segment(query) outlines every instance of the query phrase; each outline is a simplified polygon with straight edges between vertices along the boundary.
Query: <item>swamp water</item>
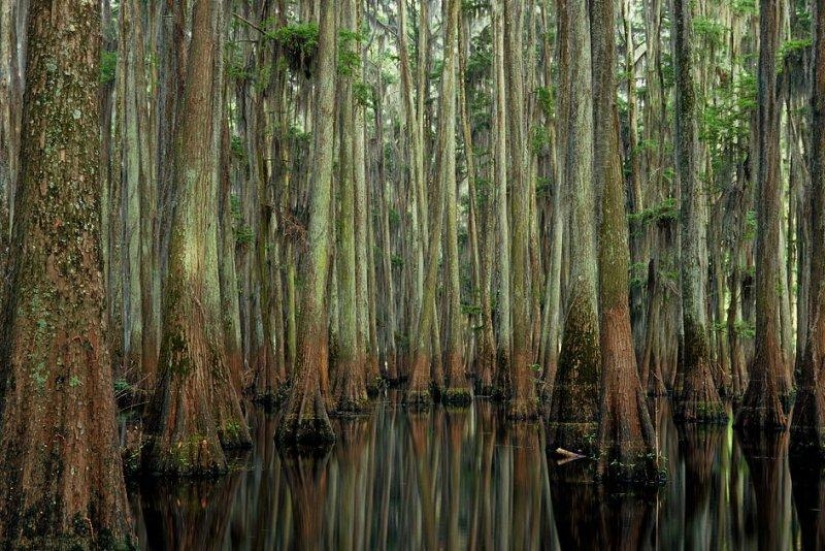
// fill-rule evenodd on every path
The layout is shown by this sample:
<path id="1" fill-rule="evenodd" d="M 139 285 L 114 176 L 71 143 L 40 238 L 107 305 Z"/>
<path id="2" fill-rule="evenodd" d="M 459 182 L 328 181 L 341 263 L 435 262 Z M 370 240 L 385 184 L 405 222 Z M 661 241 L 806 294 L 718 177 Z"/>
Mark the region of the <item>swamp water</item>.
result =
<path id="1" fill-rule="evenodd" d="M 330 453 L 322 457 L 286 457 L 279 454 L 273 439 L 279 415 L 248 406 L 250 426 L 256 441 L 253 450 L 234 458 L 232 474 L 210 481 L 131 485 L 130 500 L 141 548 L 163 550 L 368 549 L 622 549 L 703 550 L 720 549 L 825 549 L 825 482 L 822 470 L 806 468 L 787 458 L 788 434 L 766 437 L 761 442 L 745 442 L 730 428 L 675 427 L 667 399 L 653 402 L 667 482 L 662 488 L 616 494 L 596 485 L 568 482 L 582 477 L 587 459 L 558 465 L 546 451 L 542 424 L 508 424 L 495 404 L 477 399 L 471 409 L 457 411 L 436 406 L 429 414 L 413 414 L 402 407 L 398 393 L 391 392 L 376 405 L 373 415 L 357 420 L 334 420 L 337 441 Z"/>

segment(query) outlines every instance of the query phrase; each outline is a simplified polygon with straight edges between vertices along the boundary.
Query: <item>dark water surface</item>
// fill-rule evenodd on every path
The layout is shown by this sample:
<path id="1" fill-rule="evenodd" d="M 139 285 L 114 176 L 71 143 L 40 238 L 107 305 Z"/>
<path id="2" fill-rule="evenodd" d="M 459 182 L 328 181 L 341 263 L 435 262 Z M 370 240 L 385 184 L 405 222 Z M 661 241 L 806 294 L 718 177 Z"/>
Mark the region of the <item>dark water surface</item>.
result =
<path id="1" fill-rule="evenodd" d="M 319 458 L 281 457 L 272 440 L 279 415 L 249 407 L 249 419 L 256 441 L 254 450 L 236 458 L 234 473 L 213 481 L 132 487 L 129 494 L 142 549 L 313 549 L 660 549 L 664 550 L 719 549 L 825 549 L 825 485 L 820 470 L 802 468 L 787 456 L 787 434 L 752 442 L 743 441 L 729 426 L 714 429 L 673 426 L 667 400 L 654 402 L 661 446 L 669 481 L 658 490 L 616 494 L 594 485 L 569 482 L 586 477 L 587 460 L 557 465 L 545 450 L 542 424 L 505 424 L 494 404 L 476 399 L 473 409 L 458 411 L 437 407 L 425 415 L 407 412 L 391 392 L 367 419 L 334 421 L 338 440 L 329 455 Z"/>

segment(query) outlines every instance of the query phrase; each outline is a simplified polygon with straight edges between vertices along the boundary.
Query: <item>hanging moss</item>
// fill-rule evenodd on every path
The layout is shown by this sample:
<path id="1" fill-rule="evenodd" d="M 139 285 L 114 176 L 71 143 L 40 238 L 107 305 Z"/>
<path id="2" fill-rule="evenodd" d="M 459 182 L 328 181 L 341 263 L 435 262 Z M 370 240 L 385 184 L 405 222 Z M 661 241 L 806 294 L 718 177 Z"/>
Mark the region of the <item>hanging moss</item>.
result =
<path id="1" fill-rule="evenodd" d="M 293 73 L 303 73 L 308 79 L 311 75 L 318 47 L 319 29 L 315 23 L 298 23 L 281 27 L 267 33 L 266 36 L 280 45 L 287 59 L 288 66 Z"/>

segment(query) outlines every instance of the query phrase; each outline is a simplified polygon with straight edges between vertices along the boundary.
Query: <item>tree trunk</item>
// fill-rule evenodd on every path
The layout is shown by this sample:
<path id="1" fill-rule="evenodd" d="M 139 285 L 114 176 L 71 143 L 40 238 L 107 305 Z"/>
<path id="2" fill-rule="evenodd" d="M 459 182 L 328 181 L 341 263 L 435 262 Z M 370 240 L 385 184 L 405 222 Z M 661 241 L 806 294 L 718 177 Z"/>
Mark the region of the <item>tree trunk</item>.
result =
<path id="1" fill-rule="evenodd" d="M 319 40 L 315 72 L 314 113 L 315 128 L 311 158 L 312 174 L 307 266 L 301 299 L 302 303 L 298 332 L 298 350 L 293 378 L 293 385 L 283 418 L 275 435 L 280 444 L 286 446 L 319 445 L 324 446 L 334 442 L 334 435 L 327 411 L 327 398 L 329 391 L 328 363 L 329 359 L 327 316 L 326 312 L 331 240 L 331 210 L 334 131 L 335 133 L 334 112 L 337 64 L 335 6 L 325 3 L 320 12 Z"/>
<path id="2" fill-rule="evenodd" d="M 441 153 L 441 164 L 440 184 L 445 201 L 446 244 L 444 248 L 446 269 L 446 298 L 448 309 L 445 321 L 447 334 L 445 350 L 445 386 L 442 397 L 442 403 L 456 406 L 469 404 L 472 398 L 470 386 L 465 375 L 465 361 L 463 343 L 459 267 L 460 259 L 458 249 L 458 209 L 456 179 L 456 135 L 455 128 L 457 110 L 456 89 L 456 76 L 458 61 L 458 33 L 459 1 L 451 0 L 446 8 L 447 17 L 445 33 L 444 68 L 442 79 L 442 109 L 439 114 L 442 129 L 445 133 L 443 148 L 438 148 Z"/>
<path id="3" fill-rule="evenodd" d="M 697 123 L 695 101 L 695 86 L 693 70 L 693 27 L 690 2 L 686 0 L 674 0 L 674 55 L 676 80 L 675 159 L 681 193 L 681 262 L 683 333 L 681 360 L 678 368 L 683 375 L 683 387 L 677 398 L 674 415 L 676 420 L 684 422 L 726 422 L 727 416 L 710 370 L 710 351 L 707 322 L 705 282 L 707 275 L 706 230 L 707 222 L 705 198 L 698 185 L 697 164 Z"/>
<path id="4" fill-rule="evenodd" d="M 594 129 L 592 97 L 591 24 L 586 3 L 569 1 L 567 5 L 568 10 L 569 34 L 560 40 L 568 40 L 569 67 L 561 69 L 569 71 L 571 97 L 579 99 L 570 104 L 566 125 L 567 139 L 565 166 L 565 185 L 571 194 L 570 221 L 571 234 L 576 238 L 570 240 L 570 297 L 567 305 L 558 372 L 552 400 L 548 431 L 548 445 L 553 448 L 560 447 L 573 451 L 590 452 L 598 426 L 598 391 L 600 384 L 601 359 L 597 297 L 596 209 L 592 158 Z"/>
<path id="5" fill-rule="evenodd" d="M 510 242 L 512 269 L 509 285 L 511 298 L 512 346 L 508 366 L 511 393 L 508 415 L 511 419 L 535 419 L 538 415 L 538 401 L 535 384 L 537 374 L 533 372 L 531 283 L 530 270 L 530 215 L 531 194 L 534 188 L 530 183 L 526 142 L 527 136 L 523 113 L 525 104 L 522 45 L 524 15 L 523 11 L 524 3 L 520 0 L 504 3 L 504 58 L 508 104 L 510 111 L 507 117 L 508 129 L 508 157 L 509 161 L 508 182 L 512 187 L 511 217 L 513 229 Z M 509 284 L 503 280 L 503 285 Z"/>
<path id="6" fill-rule="evenodd" d="M 353 94 L 354 67 L 346 66 L 339 68 L 338 104 L 339 126 L 339 170 L 337 194 L 340 198 L 338 212 L 338 241 L 336 248 L 336 257 L 338 284 L 339 333 L 334 364 L 331 371 L 332 393 L 337 413 L 357 413 L 363 411 L 368 405 L 366 389 L 367 381 L 364 350 L 365 341 L 359 331 L 358 275 L 360 268 L 356 263 L 356 142 L 356 118 Z M 357 33 L 355 0 L 345 0 L 339 3 L 339 20 L 343 33 Z M 339 57 L 360 52 L 359 43 L 355 38 L 348 36 L 339 40 L 339 47 L 344 51 L 339 53 Z M 315 120 L 316 124 L 325 124 L 325 121 Z"/>
<path id="7" fill-rule="evenodd" d="M 825 457 L 825 386 L 821 382 L 825 372 L 825 0 L 817 0 L 814 12 L 815 34 L 814 50 L 812 107 L 813 113 L 812 127 L 813 135 L 810 160 L 811 190 L 810 225 L 812 236 L 811 240 L 810 277 L 807 337 L 801 364 L 801 373 L 791 428 L 791 453 L 807 456 L 812 453 Z"/>
<path id="8" fill-rule="evenodd" d="M 157 388 L 147 414 L 147 444 L 144 449 L 144 467 L 151 472 L 178 475 L 200 475 L 226 472 L 226 461 L 222 448 L 248 447 L 251 440 L 227 364 L 219 272 L 218 244 L 219 164 L 220 125 L 215 117 L 216 103 L 221 99 L 220 33 L 224 32 L 222 26 L 223 16 L 220 0 L 198 0 L 193 7 L 192 38 L 188 57 L 187 82 L 175 144 L 175 191 L 178 199 L 172 222 L 168 270 L 165 288 L 164 314 Z"/>
<path id="9" fill-rule="evenodd" d="M 756 352 L 750 371 L 750 381 L 736 420 L 737 426 L 748 429 L 784 430 L 787 426 L 787 418 L 781 399 L 791 390 L 787 386 L 786 367 L 783 355 L 780 315 L 781 293 L 786 292 L 781 276 L 780 243 L 782 204 L 782 189 L 780 177 L 780 155 L 779 132 L 780 105 L 776 97 L 776 57 L 778 49 L 780 22 L 780 2 L 776 0 L 760 0 L 760 40 L 758 86 L 758 178 L 756 271 Z"/>
<path id="10" fill-rule="evenodd" d="M 131 544 L 131 523 L 120 459 L 116 445 L 115 408 L 106 335 L 100 230 L 101 215 L 100 156 L 100 6 L 99 2 L 34 1 L 31 6 L 28 30 L 28 61 L 22 123 L 20 185 L 14 222 L 11 285 L 4 304 L 3 377 L 0 387 L 0 473 L 0 546 L 7 548 L 112 548 Z"/>
<path id="11" fill-rule="evenodd" d="M 614 12 L 611 0 L 591 0 L 591 21 L 602 21 L 591 28 L 594 76 L 594 127 L 599 129 L 594 138 L 594 175 L 596 186 L 602 190 L 601 221 L 599 236 L 599 260 L 600 346 L 602 354 L 602 377 L 598 439 L 598 475 L 609 480 L 633 484 L 648 484 L 659 480 L 658 459 L 655 455 L 655 435 L 648 409 L 646 397 L 639 379 L 630 317 L 629 294 L 630 251 L 619 143 L 618 113 L 616 109 L 614 55 Z"/>

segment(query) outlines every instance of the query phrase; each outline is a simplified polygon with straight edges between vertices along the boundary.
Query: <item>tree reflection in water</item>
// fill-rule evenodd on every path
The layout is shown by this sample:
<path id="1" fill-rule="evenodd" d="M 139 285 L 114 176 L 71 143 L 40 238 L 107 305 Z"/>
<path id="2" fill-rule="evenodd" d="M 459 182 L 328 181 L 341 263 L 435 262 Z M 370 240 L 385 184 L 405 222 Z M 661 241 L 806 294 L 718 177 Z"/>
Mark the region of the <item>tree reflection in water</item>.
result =
<path id="1" fill-rule="evenodd" d="M 239 459 L 231 475 L 211 481 L 149 482 L 131 487 L 130 497 L 141 547 L 148 549 L 552 549 L 822 549 L 825 542 L 825 470 L 797 461 L 788 468 L 787 437 L 748 439 L 729 428 L 678 427 L 673 424 L 667 400 L 652 401 L 668 482 L 664 487 L 632 492 L 592 485 L 592 463 L 585 459 L 558 464 L 545 449 L 544 427 L 539 423 L 509 424 L 495 404 L 478 399 L 470 409 L 433 408 L 429 413 L 408 413 L 392 391 L 368 417 L 335 421 L 338 440 L 328 454 L 314 457 L 280 454 L 272 441 L 279 414 L 249 407 L 255 442 L 254 451 Z"/>

